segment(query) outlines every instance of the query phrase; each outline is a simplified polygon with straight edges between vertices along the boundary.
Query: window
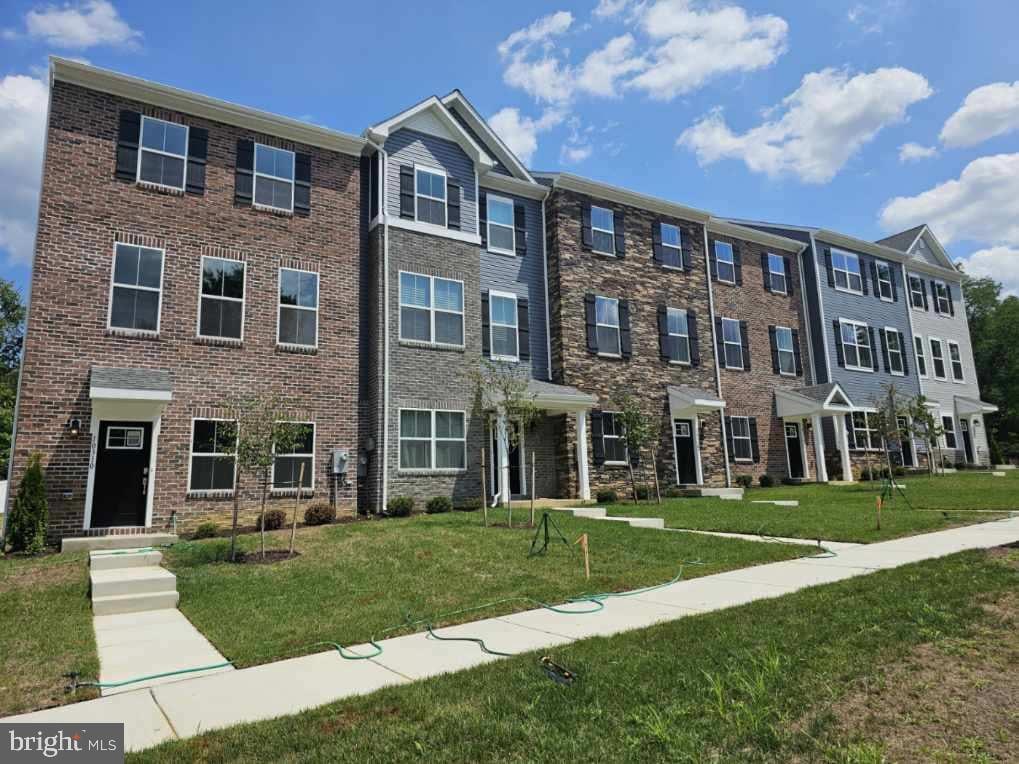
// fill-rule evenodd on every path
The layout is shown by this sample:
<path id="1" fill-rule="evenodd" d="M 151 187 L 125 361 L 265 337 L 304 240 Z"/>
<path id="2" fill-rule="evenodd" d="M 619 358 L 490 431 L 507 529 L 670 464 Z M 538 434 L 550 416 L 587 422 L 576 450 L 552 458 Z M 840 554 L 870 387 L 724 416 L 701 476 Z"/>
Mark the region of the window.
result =
<path id="1" fill-rule="evenodd" d="M 618 299 L 596 296 L 596 329 L 599 353 L 603 355 L 621 355 L 620 339 L 619 304 Z"/>
<path id="2" fill-rule="evenodd" d="M 669 307 L 667 311 L 667 332 L 671 340 L 669 344 L 670 356 L 670 361 L 685 364 L 690 363 L 690 347 L 688 317 L 688 311 Z"/>
<path id="3" fill-rule="evenodd" d="M 280 269 L 279 288 L 278 342 L 281 344 L 317 347 L 318 282 L 319 277 L 317 273 L 284 268 Z"/>
<path id="4" fill-rule="evenodd" d="M 241 339 L 243 334 L 244 296 L 245 280 L 245 262 L 215 257 L 203 257 L 198 331 L 199 337 Z"/>
<path id="5" fill-rule="evenodd" d="M 952 371 L 952 377 L 955 382 L 965 382 L 960 348 L 957 342 L 949 341 L 948 344 L 949 355 Z"/>
<path id="6" fill-rule="evenodd" d="M 914 341 L 917 369 L 919 377 L 927 378 L 927 365 L 924 347 L 923 338 L 919 335 L 914 335 Z"/>
<path id="7" fill-rule="evenodd" d="M 188 127 L 150 117 L 142 116 L 138 173 L 139 181 L 177 190 L 183 190 L 185 185 L 188 136 Z"/>
<path id="8" fill-rule="evenodd" d="M 137 427 L 129 427 L 111 426 L 107 428 L 106 449 L 111 450 L 141 450 L 144 446 L 144 432 L 143 428 Z"/>
<path id="9" fill-rule="evenodd" d="M 303 479 L 300 484 L 304 488 L 312 488 L 314 484 L 313 476 L 314 462 L 315 423 L 295 423 L 300 425 L 298 435 L 289 453 L 276 452 L 274 457 L 273 470 L 273 488 L 277 490 L 297 489 L 301 465 L 304 465 Z"/>
<path id="10" fill-rule="evenodd" d="M 844 320 L 840 322 L 842 342 L 846 368 L 864 371 L 873 371 L 873 357 L 867 324 Z"/>
<path id="11" fill-rule="evenodd" d="M 856 450 L 880 450 L 880 440 L 879 435 L 875 427 L 869 422 L 869 412 L 856 411 L 852 413 L 851 420 Z"/>
<path id="12" fill-rule="evenodd" d="M 734 319 L 722 318 L 722 330 L 724 350 L 724 368 L 741 370 L 745 367 L 742 354 L 742 335 L 739 321 Z"/>
<path id="13" fill-rule="evenodd" d="M 933 370 L 933 374 L 936 379 L 944 380 L 947 379 L 946 369 L 944 355 L 943 345 L 940 339 L 935 338 L 931 338 L 930 341 Z"/>
<path id="14" fill-rule="evenodd" d="M 591 206 L 592 249 L 599 253 L 615 255 L 614 214 L 611 210 L 596 206 Z"/>
<path id="15" fill-rule="evenodd" d="M 463 314 L 463 282 L 411 273 L 400 272 L 400 339 L 445 345 L 462 346 L 464 341 Z"/>
<path id="16" fill-rule="evenodd" d="M 189 486 L 189 491 L 229 491 L 234 488 L 235 480 L 236 448 L 236 422 L 232 420 L 194 419 L 192 425 L 191 456 Z"/>
<path id="17" fill-rule="evenodd" d="M 787 288 L 784 258 L 778 255 L 768 253 L 767 258 L 768 264 L 770 288 L 772 292 L 784 294 L 787 292 Z"/>
<path id="18" fill-rule="evenodd" d="M 957 442 L 955 430 L 955 423 L 953 417 L 949 416 L 942 416 L 942 424 L 944 432 L 945 449 L 953 450 L 957 448 Z"/>
<path id="19" fill-rule="evenodd" d="M 512 200 L 488 194 L 487 199 L 487 238 L 489 250 L 505 254 L 515 254 L 514 206 Z"/>
<path id="20" fill-rule="evenodd" d="M 515 295 L 490 292 L 489 299 L 491 357 L 495 360 L 514 361 L 518 360 L 518 350 L 517 299 Z"/>
<path id="21" fill-rule="evenodd" d="M 890 373 L 898 375 L 905 375 L 905 369 L 903 359 L 903 350 L 900 340 L 901 336 L 896 329 L 886 327 L 884 336 L 888 355 Z"/>
<path id="22" fill-rule="evenodd" d="M 910 300 L 912 308 L 922 309 L 926 310 L 925 291 L 922 278 L 911 274 L 908 276 L 910 292 Z"/>
<path id="23" fill-rule="evenodd" d="M 682 243 L 680 227 L 674 225 L 665 223 L 660 223 L 660 231 L 662 243 L 662 264 L 669 267 L 678 268 L 683 268 Z"/>
<path id="24" fill-rule="evenodd" d="M 877 276 L 877 289 L 881 299 L 889 301 L 894 301 L 894 296 L 892 282 L 892 273 L 890 265 L 887 263 L 878 261 L 874 264 Z"/>
<path id="25" fill-rule="evenodd" d="M 731 416 L 730 421 L 731 437 L 733 448 L 733 459 L 737 461 L 752 461 L 753 457 L 753 450 L 749 417 L 743 416 Z"/>
<path id="26" fill-rule="evenodd" d="M 294 177 L 295 157 L 293 152 L 256 143 L 255 148 L 254 186 L 254 203 L 259 206 L 291 212 L 293 208 Z"/>
<path id="27" fill-rule="evenodd" d="M 603 412 L 602 416 L 603 428 L 603 442 L 605 462 L 609 464 L 625 464 L 627 460 L 627 452 L 621 415 L 617 413 Z"/>
<path id="28" fill-rule="evenodd" d="M 418 167 L 416 171 L 416 220 L 446 227 L 446 177 L 442 172 Z"/>
<path id="29" fill-rule="evenodd" d="M 117 243 L 115 251 L 109 319 L 109 326 L 113 328 L 152 332 L 159 332 L 162 275 L 164 254 L 162 250 Z"/>
<path id="30" fill-rule="evenodd" d="M 950 314 L 952 309 L 952 304 L 951 294 L 947 285 L 944 282 L 937 281 L 932 282 L 934 290 L 934 295 L 936 302 L 937 312 L 944 314 Z"/>
<path id="31" fill-rule="evenodd" d="M 732 284 L 735 284 L 736 279 L 735 274 L 735 259 L 733 246 L 726 242 L 714 241 L 714 251 L 716 266 L 717 277 L 719 281 Z"/>
<path id="32" fill-rule="evenodd" d="M 779 364 L 779 372 L 783 375 L 795 376 L 796 372 L 795 353 L 794 349 L 792 329 L 785 327 L 776 327 L 775 334 L 775 338 Z"/>
<path id="33" fill-rule="evenodd" d="M 400 413 L 400 447 L 399 468 L 405 470 L 466 469 L 466 446 L 465 413 L 461 411 L 445 411 L 402 409 Z"/>
<path id="34" fill-rule="evenodd" d="M 832 250 L 832 263 L 836 288 L 846 291 L 862 294 L 862 281 L 860 261 L 857 255 L 843 252 L 836 250 Z"/>

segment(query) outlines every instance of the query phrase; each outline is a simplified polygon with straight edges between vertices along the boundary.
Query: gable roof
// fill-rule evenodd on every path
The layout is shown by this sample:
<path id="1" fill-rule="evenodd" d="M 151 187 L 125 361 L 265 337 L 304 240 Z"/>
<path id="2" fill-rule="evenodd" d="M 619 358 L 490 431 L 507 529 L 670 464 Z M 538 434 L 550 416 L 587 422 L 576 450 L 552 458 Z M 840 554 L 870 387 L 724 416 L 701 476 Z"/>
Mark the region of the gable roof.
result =
<path id="1" fill-rule="evenodd" d="M 878 240 L 875 242 L 908 253 L 926 226 L 922 224 L 906 230 Z"/>
<path id="2" fill-rule="evenodd" d="M 917 243 L 922 238 L 940 263 L 942 267 L 955 271 L 956 267 L 950 256 L 927 224 L 922 224 L 912 228 L 878 241 L 878 243 L 889 246 L 907 253 L 912 256 Z"/>
<path id="3" fill-rule="evenodd" d="M 536 182 L 523 164 L 490 127 L 459 89 L 455 89 L 443 98 L 442 102 L 447 108 L 455 111 L 483 141 L 491 153 L 503 164 L 513 177 L 532 183 Z"/>

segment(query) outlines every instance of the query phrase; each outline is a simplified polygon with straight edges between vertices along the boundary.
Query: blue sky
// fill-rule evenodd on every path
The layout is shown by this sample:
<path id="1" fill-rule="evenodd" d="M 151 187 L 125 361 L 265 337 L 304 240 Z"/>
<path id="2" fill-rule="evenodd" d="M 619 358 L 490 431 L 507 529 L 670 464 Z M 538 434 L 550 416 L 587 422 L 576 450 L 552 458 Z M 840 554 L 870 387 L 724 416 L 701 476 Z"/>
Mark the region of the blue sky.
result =
<path id="1" fill-rule="evenodd" d="M 291 2 L 285 5 L 252 0 L 233 11 L 225 3 L 189 2 L 160 3 L 97 0 L 50 4 L 33 0 L 7 0 L 0 16 L 0 273 L 25 288 L 28 283 L 46 96 L 45 64 L 51 53 L 355 133 L 427 96 L 459 87 L 534 169 L 566 170 L 726 215 L 825 226 L 870 240 L 925 221 L 971 272 L 994 275 L 1019 293 L 1019 61 L 1014 50 L 1019 3 L 998 0 L 925 2 L 904 0 L 828 0 L 823 3 L 729 0 L 591 0 L 579 3 L 429 3 L 382 2 L 341 6 L 334 2 Z"/>

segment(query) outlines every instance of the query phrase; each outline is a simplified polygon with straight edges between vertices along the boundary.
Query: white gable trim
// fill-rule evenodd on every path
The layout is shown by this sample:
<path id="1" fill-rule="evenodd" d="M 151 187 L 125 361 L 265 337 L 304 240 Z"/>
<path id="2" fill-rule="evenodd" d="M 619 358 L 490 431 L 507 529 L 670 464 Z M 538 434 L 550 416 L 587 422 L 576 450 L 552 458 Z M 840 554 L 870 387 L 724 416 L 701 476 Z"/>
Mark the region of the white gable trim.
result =
<path id="1" fill-rule="evenodd" d="M 942 263 L 943 266 L 954 271 L 955 266 L 947 252 L 926 224 L 920 234 L 911 246 L 909 251 L 912 253 L 913 249 L 921 237 L 926 241 L 931 250 Z"/>
<path id="2" fill-rule="evenodd" d="M 476 133 L 483 137 L 500 162 L 505 165 L 516 178 L 532 183 L 537 183 L 526 168 L 478 113 L 473 106 L 459 90 L 455 90 L 442 99 L 443 104 L 449 107 L 455 105 L 460 114 Z"/>

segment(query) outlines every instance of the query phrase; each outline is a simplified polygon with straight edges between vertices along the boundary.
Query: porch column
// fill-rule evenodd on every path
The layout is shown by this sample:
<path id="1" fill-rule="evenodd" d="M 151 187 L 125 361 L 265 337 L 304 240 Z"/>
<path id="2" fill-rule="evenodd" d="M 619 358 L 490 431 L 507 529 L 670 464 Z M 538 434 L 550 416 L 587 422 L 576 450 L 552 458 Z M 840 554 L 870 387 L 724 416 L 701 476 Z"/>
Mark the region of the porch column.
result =
<path id="1" fill-rule="evenodd" d="M 700 454 L 700 437 L 699 418 L 697 413 L 695 412 L 692 418 L 694 452 L 696 477 L 698 486 L 704 484 L 701 459 Z M 673 438 L 674 455 L 678 462 L 678 453 L 676 453 L 675 438 Z"/>
<path id="2" fill-rule="evenodd" d="M 499 500 L 502 505 L 509 506 L 511 499 L 509 468 L 508 437 L 508 423 L 505 413 L 500 412 L 497 417 L 496 427 L 497 431 L 497 455 L 500 478 L 500 485 Z"/>
<path id="3" fill-rule="evenodd" d="M 806 441 L 806 419 L 799 420 L 799 427 L 801 438 L 801 457 L 803 461 L 803 480 L 810 480 L 810 472 L 809 463 L 807 458 Z"/>
<path id="4" fill-rule="evenodd" d="M 833 419 L 835 427 L 836 439 L 839 449 L 841 458 L 843 477 L 843 481 L 852 482 L 853 480 L 849 450 L 848 433 L 844 417 L 834 415 Z"/>
<path id="5" fill-rule="evenodd" d="M 827 483 L 829 478 L 827 472 L 824 450 L 824 435 L 823 431 L 822 420 L 819 415 L 814 415 L 811 420 L 814 437 L 815 456 L 817 475 L 817 482 L 822 483 Z"/>
<path id="6" fill-rule="evenodd" d="M 591 499 L 589 482 L 587 438 L 586 411 L 577 411 L 575 414 L 576 420 L 577 438 L 578 488 L 579 499 L 586 501 Z"/>

